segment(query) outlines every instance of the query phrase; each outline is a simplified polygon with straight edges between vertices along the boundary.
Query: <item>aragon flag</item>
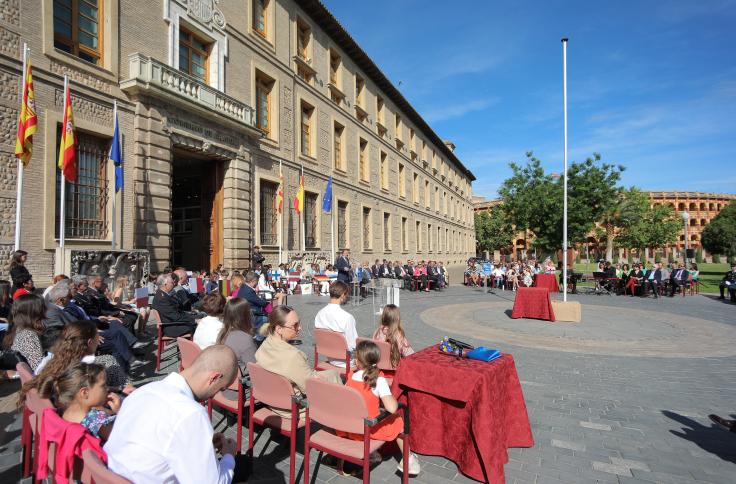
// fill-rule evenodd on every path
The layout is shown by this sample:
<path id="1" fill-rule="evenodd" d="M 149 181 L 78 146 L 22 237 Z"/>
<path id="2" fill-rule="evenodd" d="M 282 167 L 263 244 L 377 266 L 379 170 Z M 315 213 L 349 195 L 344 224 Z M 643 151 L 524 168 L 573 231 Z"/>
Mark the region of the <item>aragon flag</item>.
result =
<path id="1" fill-rule="evenodd" d="M 59 146 L 59 150 L 58 167 L 62 172 L 67 181 L 73 182 L 77 181 L 76 137 L 75 135 L 70 93 L 70 89 L 67 83 L 64 95 L 64 111 L 61 135 Z"/>
<path id="2" fill-rule="evenodd" d="M 304 177 L 302 174 L 300 177 L 300 182 L 297 194 L 293 201 L 295 210 L 300 214 L 304 211 Z"/>
<path id="3" fill-rule="evenodd" d="M 15 150 L 15 155 L 23 162 L 24 166 L 29 163 L 32 153 L 33 135 L 37 130 L 37 124 L 38 120 L 35 108 L 35 98 L 33 86 L 31 62 L 30 57 L 27 62 L 27 68 L 25 74 L 25 83 L 21 108 L 18 122 L 18 126 Z"/>

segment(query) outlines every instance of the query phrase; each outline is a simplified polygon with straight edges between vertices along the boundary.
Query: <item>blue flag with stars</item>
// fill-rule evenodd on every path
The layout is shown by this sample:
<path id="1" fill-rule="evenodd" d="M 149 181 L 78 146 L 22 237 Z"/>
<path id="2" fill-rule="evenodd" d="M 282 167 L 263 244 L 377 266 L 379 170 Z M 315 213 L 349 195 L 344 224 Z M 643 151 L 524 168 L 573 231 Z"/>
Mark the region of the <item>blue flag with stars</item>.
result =
<path id="1" fill-rule="evenodd" d="M 331 175 L 328 179 L 326 190 L 323 199 L 323 211 L 326 213 L 330 213 L 332 204 L 332 178 Z"/>
<path id="2" fill-rule="evenodd" d="M 117 193 L 123 186 L 123 169 L 122 165 L 123 161 L 122 156 L 122 150 L 117 112 L 117 109 L 115 112 L 114 127 L 114 134 L 111 145 L 109 158 L 113 161 L 115 168 L 115 192 Z"/>

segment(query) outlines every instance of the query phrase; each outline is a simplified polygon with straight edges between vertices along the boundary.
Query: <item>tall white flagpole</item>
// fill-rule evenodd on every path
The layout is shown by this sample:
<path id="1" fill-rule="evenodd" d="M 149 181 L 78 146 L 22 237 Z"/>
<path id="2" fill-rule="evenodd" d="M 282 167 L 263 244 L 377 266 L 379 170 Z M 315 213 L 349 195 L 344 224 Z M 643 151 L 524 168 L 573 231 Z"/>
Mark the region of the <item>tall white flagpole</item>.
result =
<path id="1" fill-rule="evenodd" d="M 568 202 L 567 198 L 568 186 L 568 130 L 567 107 L 567 68 L 566 64 L 567 58 L 566 54 L 568 38 L 562 38 L 563 50 L 563 90 L 564 134 L 564 152 L 563 193 L 563 301 L 567 302 L 567 284 L 568 262 L 568 235 L 567 230 L 568 220 Z"/>
<path id="2" fill-rule="evenodd" d="M 117 183 L 117 179 L 115 174 L 112 201 L 112 242 L 111 246 L 113 250 L 116 248 L 116 209 L 117 189 L 116 191 Z M 113 119 L 113 129 L 117 128 L 117 100 L 114 100 Z M 112 155 L 112 152 L 109 154 Z"/>
<path id="3" fill-rule="evenodd" d="M 282 256 L 283 258 L 283 231 L 284 211 L 286 203 L 285 195 L 283 174 L 282 167 L 282 162 L 283 161 L 279 160 L 279 189 L 281 192 L 281 208 L 279 212 L 279 235 L 278 233 L 279 241 L 279 265 L 283 264 Z"/>
<path id="4" fill-rule="evenodd" d="M 65 213 L 66 181 L 62 169 L 61 176 L 61 184 L 60 215 L 59 225 L 60 227 L 59 237 L 60 253 L 60 260 L 59 271 L 63 273 L 65 269 Z M 69 87 L 67 74 L 64 77 L 64 94 L 63 113 L 66 114 L 68 107 L 66 103 L 67 97 L 67 90 Z M 67 126 L 62 126 L 62 130 L 66 130 Z"/>
<path id="5" fill-rule="evenodd" d="M 301 243 L 302 253 L 306 252 L 306 246 L 305 223 L 304 211 L 306 207 L 305 201 L 305 193 L 303 185 L 303 180 L 304 172 L 302 163 L 301 168 L 300 187 L 299 189 L 301 193 L 302 197 L 302 206 L 300 212 L 299 210 L 301 233 Z"/>
<path id="6" fill-rule="evenodd" d="M 23 176 L 24 172 L 24 164 L 21 158 L 17 158 L 18 167 L 17 172 L 16 216 L 15 219 L 15 231 L 14 250 L 16 251 L 20 250 L 21 238 L 21 225 L 22 203 Z M 21 98 L 22 102 L 26 102 L 24 98 L 27 79 L 27 58 L 28 50 L 27 45 L 25 42 L 23 45 L 22 70 L 22 81 Z"/>
<path id="7" fill-rule="evenodd" d="M 336 257 L 335 236 L 334 217 L 334 208 L 333 204 L 334 200 L 334 187 L 331 186 L 332 193 L 331 198 L 332 196 L 330 210 L 331 220 L 330 224 L 331 228 L 331 248 L 332 252 L 331 257 L 332 258 Z"/>

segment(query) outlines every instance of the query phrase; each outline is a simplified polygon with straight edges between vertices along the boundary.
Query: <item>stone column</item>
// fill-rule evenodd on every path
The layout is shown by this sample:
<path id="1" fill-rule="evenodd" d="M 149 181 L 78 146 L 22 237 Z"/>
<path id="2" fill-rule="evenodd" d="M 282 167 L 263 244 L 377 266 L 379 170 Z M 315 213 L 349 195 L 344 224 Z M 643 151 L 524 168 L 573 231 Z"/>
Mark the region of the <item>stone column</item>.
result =
<path id="1" fill-rule="evenodd" d="M 254 205 L 255 188 L 253 184 L 253 165 L 251 161 L 251 152 L 243 146 L 239 151 L 236 157 L 227 163 L 224 179 L 223 225 L 224 261 L 224 267 L 232 269 L 244 269 L 250 266 L 250 253 L 253 235 L 252 226 L 254 216 L 252 209 Z"/>

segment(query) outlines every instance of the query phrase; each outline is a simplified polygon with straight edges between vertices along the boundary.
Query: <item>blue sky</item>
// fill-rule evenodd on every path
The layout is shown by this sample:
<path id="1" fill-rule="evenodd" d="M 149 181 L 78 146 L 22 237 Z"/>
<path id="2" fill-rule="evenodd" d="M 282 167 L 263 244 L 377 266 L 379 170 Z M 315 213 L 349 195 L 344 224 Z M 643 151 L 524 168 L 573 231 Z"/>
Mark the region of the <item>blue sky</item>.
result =
<path id="1" fill-rule="evenodd" d="M 627 166 L 622 184 L 646 189 L 736 193 L 736 0 L 703 0 L 573 1 L 551 0 L 480 1 L 392 0 L 323 0 L 329 9 L 386 74 L 441 137 L 455 141 L 457 155 L 478 177 L 472 188 L 477 195 L 494 197 L 499 184 L 509 176 L 508 161 L 525 162 L 525 151 L 533 150 L 549 171 L 561 171 L 563 155 L 562 86 L 562 37 L 569 37 L 568 62 L 569 160 L 581 160 L 597 151 L 605 161 Z"/>

